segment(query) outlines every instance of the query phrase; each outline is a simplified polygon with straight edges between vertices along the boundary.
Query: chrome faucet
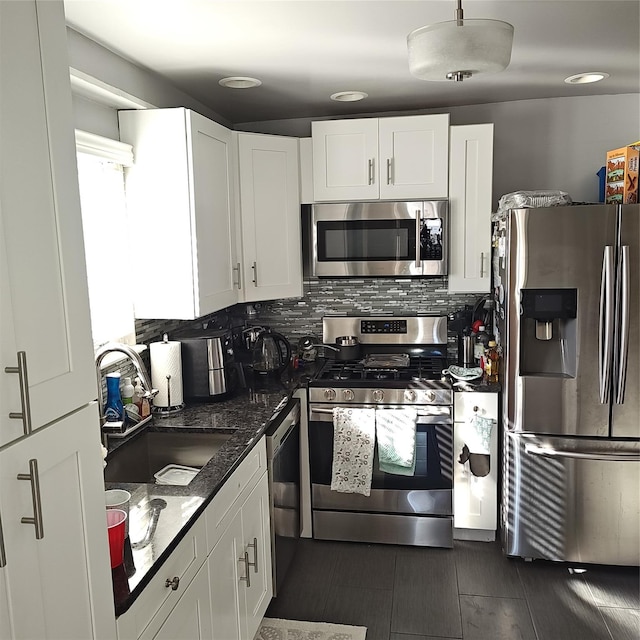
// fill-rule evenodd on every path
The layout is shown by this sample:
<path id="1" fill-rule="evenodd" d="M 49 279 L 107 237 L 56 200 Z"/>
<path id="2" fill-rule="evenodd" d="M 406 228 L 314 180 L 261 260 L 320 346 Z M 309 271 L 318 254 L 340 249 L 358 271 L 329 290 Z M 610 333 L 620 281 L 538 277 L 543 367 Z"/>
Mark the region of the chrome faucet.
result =
<path id="1" fill-rule="evenodd" d="M 100 417 L 102 427 L 102 422 L 104 406 L 104 398 L 102 390 L 102 383 L 101 362 L 108 353 L 119 352 L 127 356 L 132 362 L 136 370 L 145 391 L 144 397 L 151 399 L 158 393 L 158 389 L 153 389 L 151 379 L 143 362 L 139 354 L 129 346 L 121 343 L 107 343 L 98 350 L 96 354 L 96 365 L 98 388 L 98 397 Z"/>

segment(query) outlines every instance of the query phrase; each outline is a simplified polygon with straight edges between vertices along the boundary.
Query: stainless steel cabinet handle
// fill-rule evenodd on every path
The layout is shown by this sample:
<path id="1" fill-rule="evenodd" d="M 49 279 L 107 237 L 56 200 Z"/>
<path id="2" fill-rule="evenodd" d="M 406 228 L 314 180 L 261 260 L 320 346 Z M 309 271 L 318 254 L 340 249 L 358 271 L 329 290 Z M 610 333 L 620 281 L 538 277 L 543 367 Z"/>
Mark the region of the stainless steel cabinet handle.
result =
<path id="1" fill-rule="evenodd" d="M 416 248 L 416 254 L 415 267 L 417 268 L 421 267 L 421 246 L 420 242 L 421 230 L 421 211 L 416 209 L 416 228 L 415 232 L 416 236 L 415 240 Z"/>
<path id="2" fill-rule="evenodd" d="M 246 571 L 246 577 L 241 575 L 240 580 L 246 581 L 246 588 L 250 588 L 251 584 L 250 579 L 250 572 L 249 567 L 250 565 L 247 551 L 245 551 L 243 556 L 239 558 L 239 561 L 244 562 Z"/>
<path id="3" fill-rule="evenodd" d="M 482 252 L 480 254 L 480 278 L 483 278 L 484 276 L 484 264 L 485 254 L 486 253 Z"/>
<path id="4" fill-rule="evenodd" d="M 623 404 L 626 386 L 626 380 L 627 362 L 629 347 L 629 335 L 630 317 L 629 294 L 630 273 L 629 260 L 629 246 L 624 244 L 621 248 L 620 275 L 621 288 L 620 301 L 620 315 L 618 321 L 618 325 L 620 328 L 620 340 L 617 346 L 616 353 L 618 361 L 616 404 Z"/>
<path id="5" fill-rule="evenodd" d="M 241 263 L 237 262 L 235 267 L 231 268 L 233 272 L 237 272 L 237 283 L 234 278 L 234 280 L 233 285 L 237 286 L 238 289 L 241 289 L 241 279 L 240 264 Z"/>
<path id="6" fill-rule="evenodd" d="M 13 412 L 9 413 L 9 418 L 16 419 L 21 419 L 23 422 L 23 431 L 24 435 L 29 435 L 32 431 L 32 426 L 30 408 L 30 403 L 26 355 L 26 351 L 17 351 L 18 367 L 5 367 L 5 373 L 17 373 L 19 377 L 19 381 L 21 400 L 21 413 Z"/>
<path id="7" fill-rule="evenodd" d="M 170 587 L 173 591 L 177 590 L 179 586 L 180 579 L 177 575 L 171 579 L 166 579 L 165 583 L 165 587 L 168 588 Z"/>
<path id="8" fill-rule="evenodd" d="M 613 312 L 614 306 L 613 293 L 613 247 L 607 245 L 604 250 L 601 281 L 599 320 L 599 340 L 598 351 L 600 404 L 607 404 L 609 400 L 611 380 L 611 361 L 613 330 Z"/>
<path id="9" fill-rule="evenodd" d="M 29 466 L 30 470 L 29 474 L 18 474 L 16 479 L 30 481 L 34 516 L 32 517 L 21 517 L 21 524 L 33 524 L 35 528 L 35 537 L 39 540 L 44 537 L 43 519 L 42 516 L 41 499 L 39 483 L 38 464 L 36 459 L 29 459 Z"/>
<path id="10" fill-rule="evenodd" d="M 368 184 L 370 185 L 374 184 L 374 160 L 369 158 L 368 163 Z"/>
<path id="11" fill-rule="evenodd" d="M 257 262 L 254 261 L 252 265 L 253 275 L 253 280 L 252 278 L 253 285 L 257 287 L 258 286 L 257 267 Z"/>
<path id="12" fill-rule="evenodd" d="M 0 519 L 0 568 L 4 567 L 7 563 L 6 554 L 4 543 L 3 531 L 1 517 Z"/>
<path id="13" fill-rule="evenodd" d="M 387 183 L 389 186 L 392 182 L 392 159 L 388 157 L 387 162 Z"/>
<path id="14" fill-rule="evenodd" d="M 248 543 L 247 547 L 253 548 L 254 552 L 254 562 L 248 562 L 248 566 L 254 566 L 254 573 L 258 573 L 258 551 L 257 538 L 254 536 L 253 543 Z"/>

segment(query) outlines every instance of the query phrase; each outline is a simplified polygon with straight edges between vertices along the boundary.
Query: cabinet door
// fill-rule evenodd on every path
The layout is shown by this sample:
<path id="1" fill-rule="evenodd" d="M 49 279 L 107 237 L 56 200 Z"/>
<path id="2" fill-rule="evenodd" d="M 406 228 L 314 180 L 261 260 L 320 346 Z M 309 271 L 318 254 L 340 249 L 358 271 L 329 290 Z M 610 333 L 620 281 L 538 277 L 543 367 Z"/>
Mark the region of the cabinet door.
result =
<path id="1" fill-rule="evenodd" d="M 238 512 L 218 541 L 209 556 L 207 564 L 211 591 L 212 639 L 220 640 L 244 640 L 244 632 L 240 630 L 245 626 L 244 613 L 241 617 L 240 589 L 244 589 L 244 582 L 240 582 L 240 578 L 246 575 L 247 568 L 244 562 L 244 548 L 242 540 L 242 514 Z"/>
<path id="2" fill-rule="evenodd" d="M 139 260 L 149 275 L 144 286 L 137 287 L 134 293 L 135 316 L 141 318 L 193 319 L 232 305 L 238 300 L 233 280 L 233 269 L 236 265 L 234 215 L 235 208 L 233 172 L 235 168 L 234 138 L 229 130 L 184 108 L 119 112 L 120 139 L 134 146 L 135 164 L 126 170 L 126 195 L 133 236 L 146 240 L 137 244 Z"/>
<path id="3" fill-rule="evenodd" d="M 158 632 L 153 636 L 154 640 L 211 640 L 213 634 L 211 616 L 211 596 L 209 586 L 209 574 L 206 564 L 200 570 L 192 582 L 188 587 Z"/>
<path id="4" fill-rule="evenodd" d="M 116 633 L 104 503 L 104 486 L 96 404 L 92 403 L 83 409 L 0 451 L 0 503 L 6 558 L 5 575 L 14 634 L 17 638 L 86 639 L 100 637 L 114 637 Z M 36 461 L 41 509 L 41 519 L 32 494 L 33 481 L 23 477 L 36 474 L 29 461 Z M 35 524 L 23 523 L 24 518 L 35 518 L 42 522 L 42 536 L 37 540 Z"/>
<path id="5" fill-rule="evenodd" d="M 17 368 L 17 351 L 26 352 L 32 428 L 36 429 L 98 397 L 93 357 L 78 185 L 64 15 L 61 2 L 0 2 L 0 223 L 2 227 L 0 298 L 2 310 L 0 365 L 0 446 L 23 434 L 21 421 L 8 418 L 8 414 L 21 412 L 18 375 L 6 372 L 5 367 Z"/>
<path id="6" fill-rule="evenodd" d="M 240 197 L 242 237 L 244 300 L 248 302 L 302 296 L 302 271 L 298 161 L 298 140 L 293 138 L 251 134 L 239 134 Z"/>
<path id="7" fill-rule="evenodd" d="M 451 126 L 450 147 L 450 182 L 449 187 L 450 209 L 450 260 L 448 282 L 448 289 L 450 293 L 467 292 L 489 292 L 490 286 L 492 179 L 493 147 L 493 124 Z"/>
<path id="8" fill-rule="evenodd" d="M 232 173 L 235 163 L 231 131 L 190 110 L 190 121 L 189 135 L 191 150 L 191 165 L 193 188 L 193 206 L 195 222 L 195 234 L 193 252 L 196 300 L 195 315 L 202 316 L 235 304 L 238 299 L 238 288 L 239 268 L 236 262 L 234 216 L 235 208 Z"/>
<path id="9" fill-rule="evenodd" d="M 454 528 L 459 529 L 468 529 L 492 531 L 491 540 L 497 526 L 497 483 L 499 462 L 498 457 L 498 394 L 485 392 L 478 393 L 464 392 L 454 394 Z M 487 459 L 461 461 L 460 457 L 466 444 L 473 455 L 477 454 L 476 444 L 479 438 L 472 420 L 476 412 L 479 416 L 495 421 L 490 435 L 488 461 L 490 469 L 486 476 L 476 475 L 483 472 L 482 465 L 486 464 Z"/>
<path id="10" fill-rule="evenodd" d="M 378 118 L 366 118 L 364 119 L 320 121 L 312 123 L 313 169 L 314 197 L 315 201 L 341 201 L 378 199 L 380 194 L 378 180 Z"/>
<path id="11" fill-rule="evenodd" d="M 250 587 L 244 583 L 240 587 L 246 613 L 246 639 L 251 640 L 256 632 L 273 595 L 269 508 L 268 478 L 266 472 L 242 507 L 243 537 L 245 548 L 248 552 L 250 565 Z"/>
<path id="12" fill-rule="evenodd" d="M 433 198 L 446 198 L 448 194 L 449 114 L 432 115 L 385 118 L 378 119 L 380 160 L 379 165 L 380 199 Z"/>

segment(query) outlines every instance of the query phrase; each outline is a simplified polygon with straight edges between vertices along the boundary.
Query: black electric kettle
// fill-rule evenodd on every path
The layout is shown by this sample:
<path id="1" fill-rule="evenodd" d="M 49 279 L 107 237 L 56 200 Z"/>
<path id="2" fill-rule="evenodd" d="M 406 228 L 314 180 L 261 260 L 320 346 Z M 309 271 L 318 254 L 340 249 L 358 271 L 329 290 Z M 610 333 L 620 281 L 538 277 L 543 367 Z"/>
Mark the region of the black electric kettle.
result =
<path id="1" fill-rule="evenodd" d="M 253 327 L 248 330 L 249 334 L 249 340 L 252 357 L 252 368 L 254 372 L 265 375 L 270 374 L 280 374 L 288 366 L 291 356 L 291 347 L 289 342 L 285 336 L 268 328 L 260 327 Z"/>

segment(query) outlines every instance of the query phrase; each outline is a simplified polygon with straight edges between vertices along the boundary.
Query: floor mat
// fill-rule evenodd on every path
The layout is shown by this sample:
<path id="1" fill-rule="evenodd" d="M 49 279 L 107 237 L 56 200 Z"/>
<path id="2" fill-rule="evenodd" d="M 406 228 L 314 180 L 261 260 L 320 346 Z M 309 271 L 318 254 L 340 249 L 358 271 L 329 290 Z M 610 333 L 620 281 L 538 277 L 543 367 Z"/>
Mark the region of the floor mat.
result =
<path id="1" fill-rule="evenodd" d="M 309 622 L 289 620 L 264 618 L 254 640 L 366 640 L 366 627 L 326 623 Z"/>

